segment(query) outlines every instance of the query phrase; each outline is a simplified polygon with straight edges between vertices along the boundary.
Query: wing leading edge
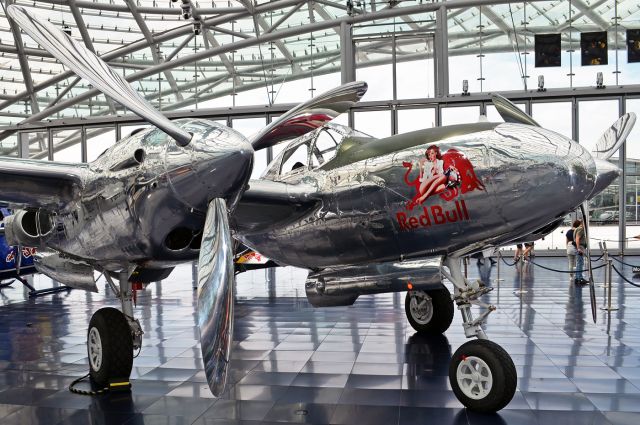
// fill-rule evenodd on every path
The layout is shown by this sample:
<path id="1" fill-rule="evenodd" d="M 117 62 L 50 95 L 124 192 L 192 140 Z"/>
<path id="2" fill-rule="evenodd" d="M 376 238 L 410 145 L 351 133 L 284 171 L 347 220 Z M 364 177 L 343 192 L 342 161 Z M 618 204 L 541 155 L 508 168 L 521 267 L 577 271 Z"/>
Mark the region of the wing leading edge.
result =
<path id="1" fill-rule="evenodd" d="M 4 157 L 0 157 L 0 205 L 16 207 L 41 207 L 60 210 L 79 199 L 86 177 L 89 172 L 88 167 L 83 164 L 72 164 Z"/>
<path id="2" fill-rule="evenodd" d="M 235 230 L 242 233 L 251 233 L 259 231 L 263 231 L 267 228 L 285 221 L 293 220 L 303 215 L 319 201 L 314 187 L 298 184 L 294 185 L 285 183 L 266 180 L 250 180 L 248 189 L 243 194 L 232 216 L 232 225 Z"/>

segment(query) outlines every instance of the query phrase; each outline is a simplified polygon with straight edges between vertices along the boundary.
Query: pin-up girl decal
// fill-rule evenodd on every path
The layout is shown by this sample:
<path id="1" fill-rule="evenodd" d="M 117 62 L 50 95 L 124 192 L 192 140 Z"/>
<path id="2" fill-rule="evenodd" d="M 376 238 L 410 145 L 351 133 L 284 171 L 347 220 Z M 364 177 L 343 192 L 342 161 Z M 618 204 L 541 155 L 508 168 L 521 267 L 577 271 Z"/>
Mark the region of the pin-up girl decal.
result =
<path id="1" fill-rule="evenodd" d="M 433 145 L 428 147 L 425 153 L 425 158 L 420 159 L 420 172 L 418 178 L 413 181 L 409 181 L 409 174 L 412 170 L 413 164 L 409 162 L 403 162 L 403 166 L 409 169 L 405 174 L 405 182 L 410 186 L 415 187 L 417 193 L 407 205 L 407 209 L 411 210 L 417 205 L 422 203 L 431 196 L 439 194 L 445 200 L 452 200 L 460 193 L 464 193 L 476 189 L 484 190 L 484 185 L 476 176 L 471 163 L 462 153 L 454 149 L 450 149 L 442 155 L 438 146 Z"/>

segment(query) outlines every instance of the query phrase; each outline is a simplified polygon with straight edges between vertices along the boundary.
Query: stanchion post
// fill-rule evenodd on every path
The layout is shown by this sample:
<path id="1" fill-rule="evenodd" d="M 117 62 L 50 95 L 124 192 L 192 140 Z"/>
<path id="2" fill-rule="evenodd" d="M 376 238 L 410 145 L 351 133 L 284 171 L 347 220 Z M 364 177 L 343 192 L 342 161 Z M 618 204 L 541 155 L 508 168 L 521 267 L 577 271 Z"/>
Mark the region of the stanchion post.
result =
<path id="1" fill-rule="evenodd" d="M 523 286 L 523 275 L 524 261 L 522 260 L 517 263 L 517 267 L 519 268 L 519 289 L 512 292 L 516 295 L 520 296 L 523 294 L 527 293 L 528 291 L 523 289 L 522 284 Z"/>
<path id="2" fill-rule="evenodd" d="M 607 305 L 602 307 L 601 309 L 607 311 L 613 311 L 618 310 L 618 308 L 613 306 L 612 305 L 612 260 L 608 259 L 607 263 L 608 275 L 609 277 L 607 295 Z"/>
<path id="3" fill-rule="evenodd" d="M 494 281 L 498 288 L 499 290 L 500 285 L 500 281 L 504 279 L 501 279 L 500 276 L 500 265 L 502 258 L 502 256 L 499 250 L 497 252 L 498 259 L 497 264 L 497 275 L 495 280 Z"/>
<path id="4" fill-rule="evenodd" d="M 603 241 L 599 243 L 602 251 L 603 251 L 603 259 L 605 264 L 608 264 L 609 260 L 609 257 L 606 242 L 607 241 Z M 611 281 L 611 275 L 610 277 L 611 270 L 609 267 L 605 267 L 605 271 L 604 282 L 601 286 L 605 289 L 607 289 L 610 281 Z"/>

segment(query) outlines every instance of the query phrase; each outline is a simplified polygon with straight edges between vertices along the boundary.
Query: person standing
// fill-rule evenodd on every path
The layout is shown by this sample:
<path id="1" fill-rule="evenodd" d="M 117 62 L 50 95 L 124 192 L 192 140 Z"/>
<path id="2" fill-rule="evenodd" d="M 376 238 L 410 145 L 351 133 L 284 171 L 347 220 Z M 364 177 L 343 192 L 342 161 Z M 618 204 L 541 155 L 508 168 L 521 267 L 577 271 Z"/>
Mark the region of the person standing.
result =
<path id="1" fill-rule="evenodd" d="M 577 255 L 576 259 L 575 284 L 579 285 L 588 283 L 588 281 L 583 278 L 584 261 L 584 257 L 586 252 L 587 242 L 582 220 L 576 220 L 574 223 L 575 227 L 574 232 L 574 240 L 576 245 Z"/>
<path id="2" fill-rule="evenodd" d="M 575 229 L 579 223 L 579 220 L 575 220 L 572 224 L 572 226 L 566 233 L 566 244 L 567 256 L 569 265 L 570 277 L 572 280 L 574 277 L 574 271 L 576 267 L 576 261 L 577 251 L 575 242 L 574 237 Z"/>

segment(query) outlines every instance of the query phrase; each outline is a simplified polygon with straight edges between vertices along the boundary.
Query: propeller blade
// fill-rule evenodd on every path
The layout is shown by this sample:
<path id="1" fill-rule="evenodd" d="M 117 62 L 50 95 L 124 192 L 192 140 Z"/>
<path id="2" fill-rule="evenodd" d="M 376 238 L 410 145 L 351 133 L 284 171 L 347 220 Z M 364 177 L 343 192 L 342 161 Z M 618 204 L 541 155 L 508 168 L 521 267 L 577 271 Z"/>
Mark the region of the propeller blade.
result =
<path id="1" fill-rule="evenodd" d="M 594 156 L 598 159 L 606 160 L 612 156 L 626 140 L 628 136 L 633 128 L 636 121 L 636 114 L 632 112 L 623 115 L 604 132 L 597 142 L 593 150 Z"/>
<path id="2" fill-rule="evenodd" d="M 585 202 L 580 206 L 583 219 L 585 234 L 585 238 L 587 243 L 586 256 L 586 262 L 589 275 L 590 301 L 593 321 L 596 323 L 597 316 L 596 315 L 597 309 L 595 293 L 595 286 L 592 273 L 591 254 L 590 250 L 589 227 L 588 202 Z"/>
<path id="3" fill-rule="evenodd" d="M 533 118 L 523 111 L 510 101 L 501 95 L 493 94 L 492 97 L 492 102 L 505 122 L 512 123 L 519 123 L 541 127 Z"/>
<path id="4" fill-rule="evenodd" d="M 317 96 L 293 108 L 272 122 L 252 138 L 251 143 L 255 150 L 263 149 L 274 145 L 282 141 L 303 135 L 318 128 L 354 106 L 366 92 L 368 87 L 366 82 L 357 81 L 342 85 Z"/>
<path id="5" fill-rule="evenodd" d="M 210 201 L 207 211 L 198 265 L 198 321 L 204 366 L 208 384 L 214 396 L 219 397 L 224 390 L 230 357 L 233 328 L 234 277 L 233 248 L 229 226 L 228 213 L 225 201 L 219 198 Z"/>
<path id="6" fill-rule="evenodd" d="M 192 136 L 166 118 L 132 88 L 126 80 L 112 69 L 99 57 L 42 17 L 38 17 L 24 7 L 13 4 L 7 7 L 7 14 L 33 39 L 57 59 L 72 70 L 79 76 L 90 82 L 93 86 L 166 133 L 177 141 L 180 146 L 188 145 Z"/>

